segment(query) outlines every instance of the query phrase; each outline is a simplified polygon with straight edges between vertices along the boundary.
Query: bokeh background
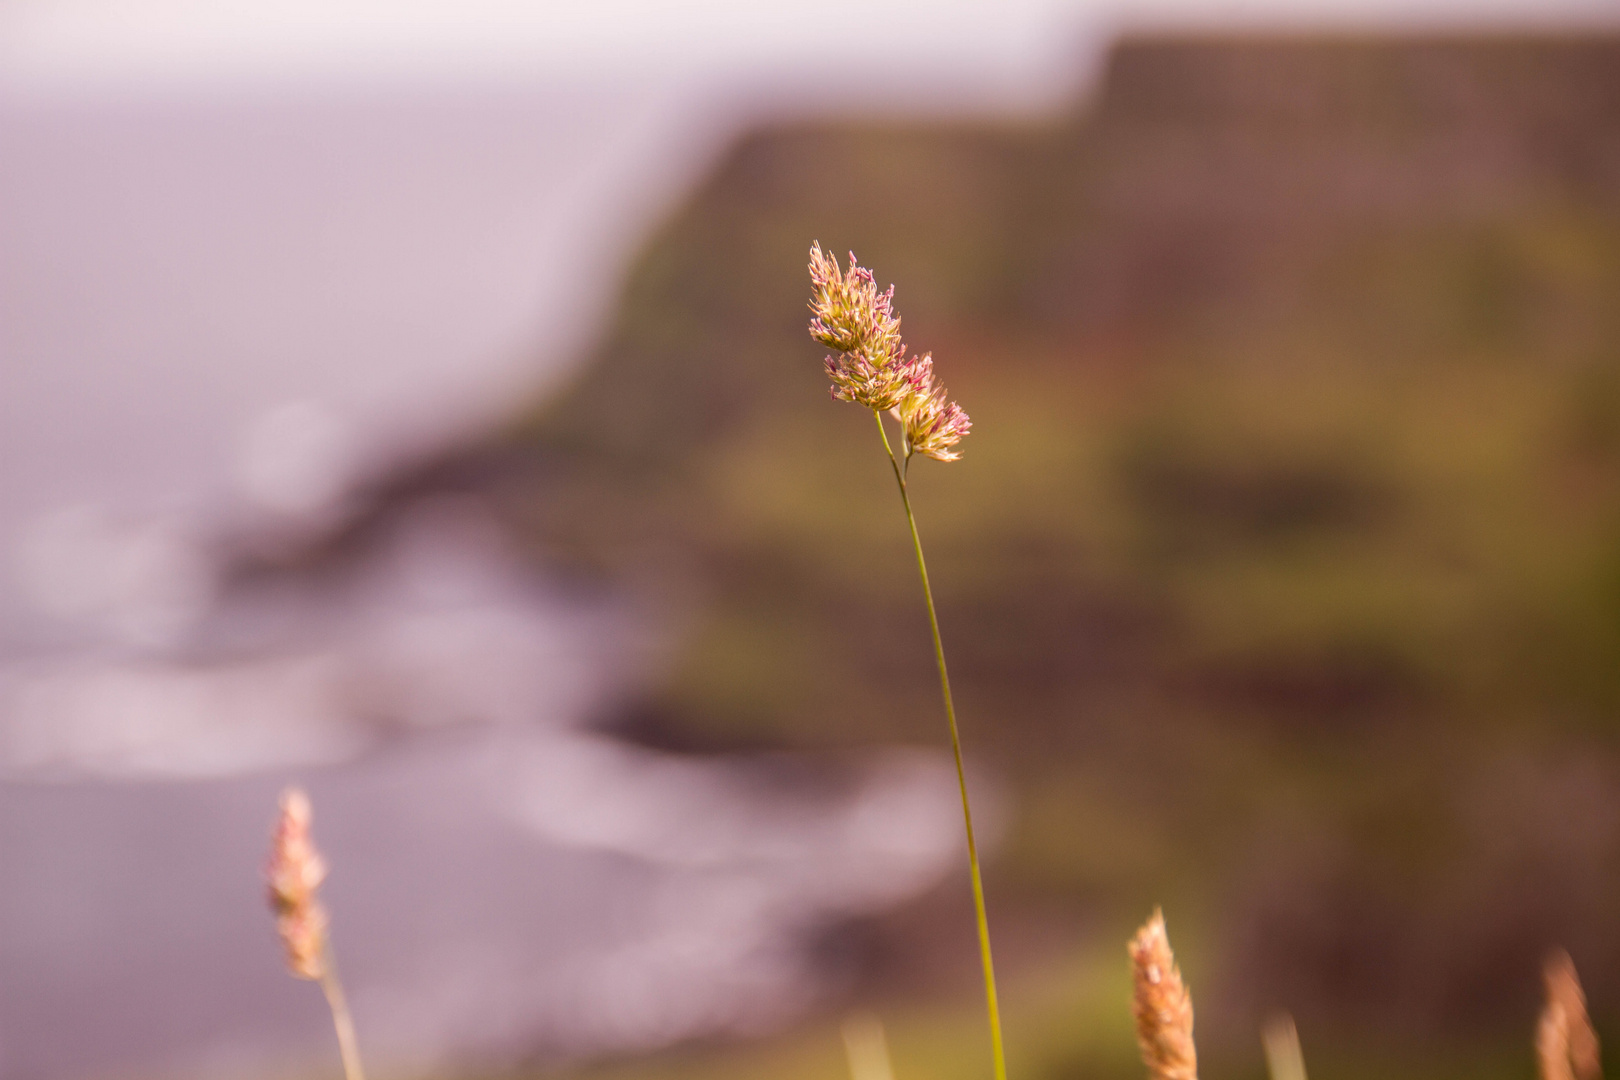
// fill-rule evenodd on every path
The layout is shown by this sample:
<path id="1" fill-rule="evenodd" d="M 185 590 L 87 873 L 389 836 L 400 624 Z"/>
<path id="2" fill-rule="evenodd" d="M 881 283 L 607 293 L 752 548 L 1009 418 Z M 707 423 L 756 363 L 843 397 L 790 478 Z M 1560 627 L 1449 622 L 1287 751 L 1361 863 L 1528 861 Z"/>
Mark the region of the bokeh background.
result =
<path id="1" fill-rule="evenodd" d="M 1604 5 L 1028 3 L 555 6 L 24 1 L 0 9 L 0 1078 L 333 1076 L 337 1063 L 319 993 L 282 973 L 260 878 L 277 790 L 296 781 L 312 792 L 340 959 L 373 1070 L 385 1076 L 831 1080 L 848 1074 L 839 1024 L 854 1012 L 883 1020 L 900 1080 L 965 1080 L 989 1069 L 958 812 L 919 595 L 887 464 L 861 410 L 830 402 L 805 324 L 811 239 L 870 265 L 975 425 L 961 462 L 912 472 L 990 853 L 986 876 L 1015 1076 L 1028 1080 L 1136 1077 L 1123 940 L 1161 902 L 1195 996 L 1206 1077 L 1264 1076 L 1258 1030 L 1279 1009 L 1296 1016 L 1314 1077 L 1530 1077 L 1541 956 L 1565 945 L 1584 976 L 1600 1031 L 1620 1033 L 1620 18 Z"/>

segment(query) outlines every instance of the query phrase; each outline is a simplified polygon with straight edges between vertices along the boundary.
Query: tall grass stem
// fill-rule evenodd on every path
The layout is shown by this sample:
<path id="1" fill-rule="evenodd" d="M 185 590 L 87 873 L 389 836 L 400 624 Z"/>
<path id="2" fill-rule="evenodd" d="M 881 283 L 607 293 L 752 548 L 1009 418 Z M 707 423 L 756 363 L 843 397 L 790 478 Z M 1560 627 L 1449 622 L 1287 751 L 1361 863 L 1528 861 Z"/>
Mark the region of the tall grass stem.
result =
<path id="1" fill-rule="evenodd" d="M 913 545 L 927 609 L 963 809 L 971 879 L 985 987 L 988 1019 L 992 1045 L 995 1080 L 1007 1080 L 997 991 L 981 874 L 958 729 L 944 651 L 925 560 L 906 482 L 906 469 L 892 449 L 880 412 L 874 409 L 874 415 L 898 485 Z"/>
<path id="2" fill-rule="evenodd" d="M 326 949 L 326 960 L 319 981 L 330 1008 L 338 1041 L 345 1076 L 345 1080 L 365 1080 L 355 1029 L 328 945 Z"/>
<path id="3" fill-rule="evenodd" d="M 848 1016 L 842 1024 L 842 1034 L 852 1080 L 895 1080 L 884 1027 L 880 1019 L 872 1013 L 859 1013 Z"/>
<path id="4" fill-rule="evenodd" d="M 1274 1016 L 1262 1027 L 1262 1041 L 1271 1080 L 1308 1080 L 1297 1030 L 1293 1017 L 1285 1012 Z"/>

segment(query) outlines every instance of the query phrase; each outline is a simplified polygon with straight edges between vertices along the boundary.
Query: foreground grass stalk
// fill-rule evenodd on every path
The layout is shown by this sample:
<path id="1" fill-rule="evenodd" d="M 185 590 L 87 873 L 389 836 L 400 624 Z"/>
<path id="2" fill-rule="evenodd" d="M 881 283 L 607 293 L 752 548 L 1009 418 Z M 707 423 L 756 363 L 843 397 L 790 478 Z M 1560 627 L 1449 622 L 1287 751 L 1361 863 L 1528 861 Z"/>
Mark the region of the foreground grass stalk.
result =
<path id="1" fill-rule="evenodd" d="M 903 459 L 896 457 L 884 426 L 881 413 L 874 409 L 874 417 L 897 482 L 912 542 L 926 605 L 962 804 L 979 943 L 996 1080 L 1007 1080 L 997 990 L 982 879 L 957 723 L 946 661 L 924 555 L 906 482 L 909 448 Z"/>
<path id="2" fill-rule="evenodd" d="M 1291 1015 L 1285 1012 L 1274 1016 L 1262 1029 L 1262 1043 L 1267 1062 L 1271 1080 L 1308 1080 L 1296 1025 Z"/>
<path id="3" fill-rule="evenodd" d="M 1149 1080 L 1198 1080 L 1195 1043 L 1193 1036 L 1193 1004 L 1169 944 L 1162 912 L 1156 908 L 1151 917 L 1137 932 L 1128 945 L 1133 971 L 1133 1012 L 1140 1052 Z"/>
<path id="4" fill-rule="evenodd" d="M 1572 960 L 1567 952 L 1558 948 L 1547 957 L 1544 967 L 1545 1004 L 1537 1026 L 1535 1043 L 1541 1080 L 1602 1080 L 1599 1040 L 1589 1018 L 1586 997 Z"/>
<path id="5" fill-rule="evenodd" d="M 307 796 L 299 789 L 288 789 L 281 798 L 267 874 L 271 907 L 276 916 L 276 928 L 285 948 L 288 971 L 296 977 L 318 982 L 326 998 L 333 1019 L 346 1080 L 365 1080 L 354 1025 L 336 969 L 328 932 L 328 917 L 317 893 L 328 869 L 313 843 L 310 830 L 311 808 Z"/>
<path id="6" fill-rule="evenodd" d="M 895 1080 L 884 1027 L 876 1014 L 862 1013 L 848 1016 L 841 1027 L 849 1067 L 851 1080 Z"/>
<path id="7" fill-rule="evenodd" d="M 333 1018 L 346 1080 L 365 1080 L 365 1076 L 353 1022 L 328 946 L 326 952 L 327 961 L 319 982 L 327 1001 Z"/>
<path id="8" fill-rule="evenodd" d="M 851 252 L 847 271 L 813 243 L 808 261 L 812 287 L 810 336 L 834 352 L 823 361 L 833 398 L 871 409 L 898 485 L 922 582 L 962 802 L 996 1080 L 1006 1080 L 1003 1043 L 981 874 L 958 732 L 947 668 L 925 561 L 906 482 L 909 464 L 916 453 L 944 463 L 960 459 L 956 446 L 972 427 L 968 416 L 935 380 L 931 355 L 911 353 L 900 336 L 900 320 L 892 308 L 893 287 L 879 293 L 872 272 L 858 264 Z M 892 413 L 901 431 L 901 455 L 897 457 L 884 425 L 883 412 Z"/>

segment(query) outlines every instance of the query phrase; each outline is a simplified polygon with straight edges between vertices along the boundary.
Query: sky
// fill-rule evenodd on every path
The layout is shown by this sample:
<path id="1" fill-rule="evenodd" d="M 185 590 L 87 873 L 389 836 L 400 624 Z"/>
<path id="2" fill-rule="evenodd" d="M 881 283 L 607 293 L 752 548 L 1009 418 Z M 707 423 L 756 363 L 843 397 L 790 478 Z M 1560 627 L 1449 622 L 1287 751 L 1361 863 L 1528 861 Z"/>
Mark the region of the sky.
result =
<path id="1" fill-rule="evenodd" d="M 756 71 L 825 74 L 842 78 L 925 73 L 947 82 L 951 73 L 1030 84 L 1074 66 L 1075 54 L 1123 29 L 1150 27 L 1342 27 L 1555 26 L 1614 22 L 1620 5 L 1604 0 L 1107 0 L 594 0 L 590 3 L 521 3 L 505 0 L 5 0 L 0 3 L 0 72 L 6 86 L 31 92 L 317 79 L 336 77 L 489 79 L 663 76 Z"/>

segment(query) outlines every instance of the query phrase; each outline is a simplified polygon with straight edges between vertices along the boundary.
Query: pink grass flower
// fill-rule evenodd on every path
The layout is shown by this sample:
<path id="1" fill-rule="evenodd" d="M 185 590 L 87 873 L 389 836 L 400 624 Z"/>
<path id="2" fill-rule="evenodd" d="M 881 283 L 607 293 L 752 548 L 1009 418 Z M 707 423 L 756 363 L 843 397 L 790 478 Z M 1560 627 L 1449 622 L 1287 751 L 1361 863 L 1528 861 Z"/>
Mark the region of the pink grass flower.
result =
<path id="1" fill-rule="evenodd" d="M 325 975 L 327 915 L 317 896 L 317 891 L 327 872 L 325 863 L 313 845 L 310 833 L 311 809 L 309 800 L 302 790 L 291 788 L 282 794 L 280 812 L 274 831 L 271 855 L 266 873 L 271 907 L 275 914 L 277 929 L 286 949 L 289 971 L 301 978 L 317 980 Z"/>
<path id="2" fill-rule="evenodd" d="M 900 318 L 893 313 L 893 286 L 880 293 L 870 270 L 860 266 L 851 251 L 847 272 L 815 242 L 809 252 L 809 267 L 812 285 L 810 334 L 814 340 L 835 351 L 823 361 L 834 399 L 856 403 L 880 412 L 905 408 L 905 402 L 929 397 L 932 386 L 932 358 L 909 353 L 900 335 Z M 967 430 L 955 417 L 961 410 L 953 405 L 952 428 L 933 432 L 931 445 L 944 452 Z M 928 415 L 930 425 L 944 410 L 944 405 Z M 941 460 L 954 460 L 955 455 L 942 457 L 930 452 Z M 955 433 L 948 443 L 939 441 Z"/>
<path id="3" fill-rule="evenodd" d="M 971 429 L 971 420 L 955 401 L 948 401 L 947 389 L 933 382 L 931 354 L 920 359 L 920 377 L 912 382 L 910 391 L 891 411 L 904 427 L 907 453 L 921 453 L 943 462 L 959 460 L 960 453 L 952 450 Z"/>
<path id="4" fill-rule="evenodd" d="M 1128 945 L 1133 968 L 1133 1009 L 1140 1051 L 1150 1080 L 1197 1080 L 1196 1052 L 1193 1036 L 1193 1005 L 1170 947 L 1161 910 L 1155 909 L 1151 917 L 1138 931 Z"/>

